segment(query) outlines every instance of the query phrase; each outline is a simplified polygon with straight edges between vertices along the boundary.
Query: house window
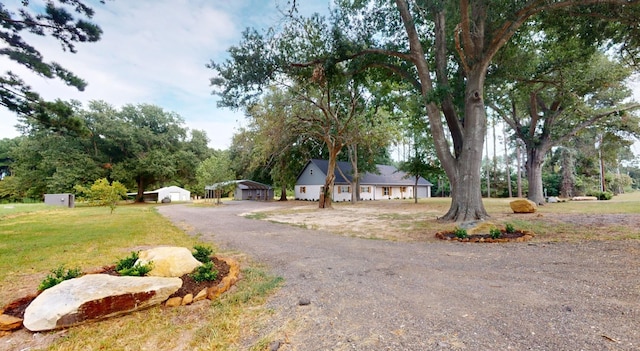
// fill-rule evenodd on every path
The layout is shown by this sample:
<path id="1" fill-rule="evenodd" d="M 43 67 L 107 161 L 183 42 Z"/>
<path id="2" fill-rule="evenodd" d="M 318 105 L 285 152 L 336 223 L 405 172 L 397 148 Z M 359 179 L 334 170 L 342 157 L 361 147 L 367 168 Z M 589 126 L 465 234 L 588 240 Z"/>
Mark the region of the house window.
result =
<path id="1" fill-rule="evenodd" d="M 405 193 L 407 190 L 406 186 L 402 186 L 401 188 L 400 186 L 400 191 L 401 193 Z"/>
<path id="2" fill-rule="evenodd" d="M 339 186 L 338 189 L 338 193 L 350 193 L 350 186 Z"/>
<path id="3" fill-rule="evenodd" d="M 382 195 L 385 196 L 391 196 L 391 187 L 382 187 Z"/>
<path id="4" fill-rule="evenodd" d="M 300 189 L 300 193 L 302 193 L 302 194 L 306 193 L 306 188 L 305 186 L 301 186 Z"/>
<path id="5" fill-rule="evenodd" d="M 360 192 L 363 193 L 370 193 L 371 191 L 371 187 L 369 186 L 362 186 Z"/>

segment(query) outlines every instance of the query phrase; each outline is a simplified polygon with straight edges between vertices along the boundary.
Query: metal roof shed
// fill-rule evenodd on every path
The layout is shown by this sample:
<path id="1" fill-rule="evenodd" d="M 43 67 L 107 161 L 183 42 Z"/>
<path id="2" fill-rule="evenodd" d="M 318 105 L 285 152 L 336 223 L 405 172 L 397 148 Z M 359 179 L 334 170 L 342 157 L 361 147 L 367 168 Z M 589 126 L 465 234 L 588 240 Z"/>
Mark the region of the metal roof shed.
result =
<path id="1" fill-rule="evenodd" d="M 234 196 L 234 200 L 258 200 L 267 201 L 273 199 L 274 191 L 271 186 L 251 180 L 234 180 L 213 184 L 205 187 L 206 198 L 216 198 L 215 191 L 222 188 L 235 184 L 235 189 L 233 190 Z"/>

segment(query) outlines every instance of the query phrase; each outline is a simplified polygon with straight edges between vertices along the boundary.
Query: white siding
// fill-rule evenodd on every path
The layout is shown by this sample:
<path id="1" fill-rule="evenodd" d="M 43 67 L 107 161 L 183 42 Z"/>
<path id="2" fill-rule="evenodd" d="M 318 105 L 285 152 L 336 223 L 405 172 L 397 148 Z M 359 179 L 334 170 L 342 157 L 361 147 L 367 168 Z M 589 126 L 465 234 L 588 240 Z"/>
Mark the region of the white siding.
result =
<path id="1" fill-rule="evenodd" d="M 374 193 L 376 190 L 376 186 L 372 185 L 361 185 L 360 198 L 360 200 L 374 200 Z M 361 188 L 366 188 L 363 190 L 369 190 L 367 191 L 362 191 L 363 189 Z"/>
<path id="2" fill-rule="evenodd" d="M 319 185 L 295 185 L 295 199 L 302 200 L 319 201 L 321 187 L 323 186 Z M 304 192 L 302 192 L 302 188 L 304 188 Z"/>
<path id="3" fill-rule="evenodd" d="M 336 202 L 351 201 L 351 192 L 352 190 L 350 185 L 334 185 L 333 200 L 334 201 Z"/>

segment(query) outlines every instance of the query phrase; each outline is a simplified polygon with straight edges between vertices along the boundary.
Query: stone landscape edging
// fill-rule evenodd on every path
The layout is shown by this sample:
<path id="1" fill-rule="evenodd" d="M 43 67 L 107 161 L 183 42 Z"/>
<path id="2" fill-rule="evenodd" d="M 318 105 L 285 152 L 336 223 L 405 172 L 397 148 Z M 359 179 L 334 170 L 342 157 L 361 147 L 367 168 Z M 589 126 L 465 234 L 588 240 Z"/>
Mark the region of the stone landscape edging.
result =
<path id="1" fill-rule="evenodd" d="M 164 301 L 164 306 L 171 307 L 191 304 L 206 299 L 213 300 L 228 290 L 239 280 L 240 270 L 239 263 L 235 259 L 219 257 L 215 256 L 220 260 L 224 261 L 229 267 L 229 271 L 227 275 L 223 277 L 222 281 L 215 286 L 204 289 L 194 297 L 189 294 L 182 297 L 175 297 Z M 4 313 L 7 307 L 15 304 L 25 299 L 24 297 L 16 300 L 8 304 L 2 309 L 0 309 L 0 337 L 4 334 L 17 330 L 23 327 L 23 319 L 18 318 Z M 94 273 L 86 273 L 89 274 L 96 274 Z"/>

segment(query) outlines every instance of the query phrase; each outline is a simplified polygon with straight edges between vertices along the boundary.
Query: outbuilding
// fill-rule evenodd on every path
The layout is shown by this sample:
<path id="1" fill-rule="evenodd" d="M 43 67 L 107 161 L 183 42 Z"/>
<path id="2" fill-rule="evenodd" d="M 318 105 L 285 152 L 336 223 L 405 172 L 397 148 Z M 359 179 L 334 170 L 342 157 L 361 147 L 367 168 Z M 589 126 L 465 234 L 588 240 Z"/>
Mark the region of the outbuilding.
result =
<path id="1" fill-rule="evenodd" d="M 233 196 L 234 200 L 261 200 L 265 201 L 273 199 L 274 195 L 274 191 L 272 187 L 266 184 L 250 180 L 231 180 L 224 182 L 216 183 L 205 187 L 205 198 L 216 198 L 216 191 L 221 189 L 224 191 L 233 191 Z"/>
<path id="2" fill-rule="evenodd" d="M 191 200 L 190 191 L 177 186 L 170 186 L 161 188 L 151 191 L 147 191 L 143 193 L 143 198 L 144 202 L 163 202 L 186 202 Z M 136 193 L 129 193 L 128 196 L 136 196 Z"/>

